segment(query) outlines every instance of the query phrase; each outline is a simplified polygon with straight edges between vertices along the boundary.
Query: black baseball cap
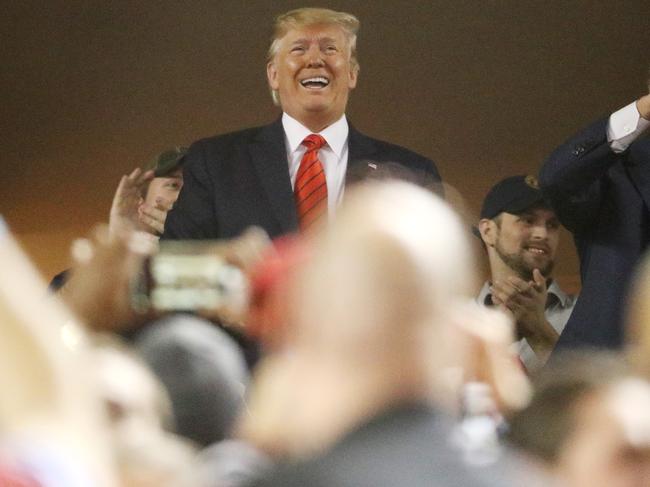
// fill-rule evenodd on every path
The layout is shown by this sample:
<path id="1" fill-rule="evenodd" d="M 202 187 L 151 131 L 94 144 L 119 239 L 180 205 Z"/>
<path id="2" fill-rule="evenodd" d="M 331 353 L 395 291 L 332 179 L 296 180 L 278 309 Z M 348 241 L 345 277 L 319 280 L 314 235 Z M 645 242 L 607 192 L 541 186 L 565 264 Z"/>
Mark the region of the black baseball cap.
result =
<path id="1" fill-rule="evenodd" d="M 154 177 L 165 177 L 183 164 L 184 158 L 188 151 L 188 147 L 177 146 L 163 152 L 148 164 L 147 170 L 154 170 Z"/>
<path id="2" fill-rule="evenodd" d="M 513 214 L 518 214 L 534 205 L 540 204 L 544 206 L 548 206 L 540 189 L 538 181 L 536 177 L 529 175 L 518 175 L 503 179 L 492 187 L 484 199 L 480 215 L 481 219 L 493 219 L 501 213 L 505 212 Z"/>
<path id="3" fill-rule="evenodd" d="M 492 187 L 484 199 L 480 215 L 480 219 L 493 219 L 501 213 L 505 212 L 513 214 L 518 214 L 533 206 L 538 205 L 549 207 L 539 187 L 538 181 L 536 177 L 531 175 L 519 175 L 506 178 L 500 181 Z M 480 232 L 477 226 L 473 226 L 472 231 L 475 236 L 481 238 Z"/>

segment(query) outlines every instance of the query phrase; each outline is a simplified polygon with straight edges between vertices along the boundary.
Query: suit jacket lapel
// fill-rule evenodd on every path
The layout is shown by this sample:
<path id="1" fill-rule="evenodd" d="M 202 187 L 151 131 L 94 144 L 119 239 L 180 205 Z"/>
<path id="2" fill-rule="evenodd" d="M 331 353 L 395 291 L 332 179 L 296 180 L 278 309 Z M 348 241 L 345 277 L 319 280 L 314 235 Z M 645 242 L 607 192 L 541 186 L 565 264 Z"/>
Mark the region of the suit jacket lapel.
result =
<path id="1" fill-rule="evenodd" d="M 298 221 L 288 168 L 284 131 L 282 126 L 281 117 L 273 123 L 262 128 L 249 149 L 250 155 L 269 203 L 283 230 L 288 232 L 295 231 L 298 227 Z M 348 139 L 348 162 L 346 174 L 365 171 L 368 162 L 373 162 L 377 149 L 373 140 L 359 132 L 350 125 Z"/>
<path id="2" fill-rule="evenodd" d="M 281 118 L 275 122 L 262 128 L 249 149 L 251 157 L 268 201 L 283 230 L 287 232 L 297 230 L 298 224 L 295 203 L 290 181 L 285 144 L 285 138 Z"/>
<path id="3" fill-rule="evenodd" d="M 375 142 L 370 138 L 357 131 L 352 125 L 349 126 L 348 145 L 348 162 L 346 172 L 346 176 L 352 174 L 357 174 L 363 171 L 370 161 L 371 163 L 377 150 Z"/>

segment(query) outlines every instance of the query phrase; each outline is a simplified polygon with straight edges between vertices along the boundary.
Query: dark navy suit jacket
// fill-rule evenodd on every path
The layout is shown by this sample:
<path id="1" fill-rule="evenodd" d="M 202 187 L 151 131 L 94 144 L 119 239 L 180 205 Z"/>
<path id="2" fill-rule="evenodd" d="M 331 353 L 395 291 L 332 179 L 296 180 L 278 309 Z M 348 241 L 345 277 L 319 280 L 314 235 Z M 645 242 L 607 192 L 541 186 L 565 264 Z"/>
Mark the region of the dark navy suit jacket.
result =
<path id="1" fill-rule="evenodd" d="M 650 203 L 650 141 L 641 139 L 633 143 L 627 151 L 617 155 L 610 149 L 606 135 L 607 119 L 603 119 L 584 129 L 552 153 L 541 169 L 540 182 L 542 189 L 550 200 L 564 226 L 573 233 L 580 262 L 582 291 L 572 314 L 560 338 L 556 349 L 591 346 L 617 349 L 622 343 L 627 293 L 635 267 L 648 242 L 648 223 Z"/>
<path id="2" fill-rule="evenodd" d="M 285 139 L 281 118 L 269 125 L 245 130 L 201 140 L 192 145 L 184 162 L 184 186 L 174 207 L 168 215 L 163 239 L 215 239 L 236 237 L 251 225 L 261 226 L 272 238 L 298 230 L 298 223 L 288 167 Z M 440 184 L 440 176 L 432 161 L 404 148 L 365 136 L 350 126 L 348 142 L 348 162 L 346 182 L 356 176 L 372 172 L 375 166 L 379 169 L 392 163 L 407 169 L 424 184 Z"/>

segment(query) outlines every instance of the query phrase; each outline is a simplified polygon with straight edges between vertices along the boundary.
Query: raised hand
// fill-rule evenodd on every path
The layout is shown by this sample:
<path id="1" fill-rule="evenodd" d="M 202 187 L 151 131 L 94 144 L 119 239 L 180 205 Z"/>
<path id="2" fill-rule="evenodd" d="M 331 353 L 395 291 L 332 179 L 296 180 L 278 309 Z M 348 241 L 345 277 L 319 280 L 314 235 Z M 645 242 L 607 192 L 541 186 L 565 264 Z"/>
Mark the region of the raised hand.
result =
<path id="1" fill-rule="evenodd" d="M 642 117 L 647 120 L 650 120 L 650 93 L 640 98 L 636 103 L 637 109 Z"/>
<path id="2" fill-rule="evenodd" d="M 135 168 L 129 175 L 124 175 L 121 179 L 114 196 L 109 217 L 109 234 L 113 236 L 120 232 L 120 229 L 129 228 L 137 228 L 140 226 L 139 215 L 139 208 L 143 201 L 143 195 L 145 187 L 154 178 L 154 173 L 152 170 L 144 172 L 139 168 Z"/>
<path id="3" fill-rule="evenodd" d="M 104 226 L 98 226 L 87 239 L 79 239 L 73 249 L 73 256 L 76 261 L 72 274 L 64 289 L 62 296 L 65 302 L 79 318 L 93 330 L 102 331 L 115 331 L 135 326 L 145 317 L 137 315 L 133 310 L 131 300 L 131 282 L 140 270 L 145 256 L 153 250 L 152 242 L 131 231 L 121 231 L 109 238 L 108 229 Z"/>
<path id="4" fill-rule="evenodd" d="M 156 199 L 155 207 L 143 202 L 138 207 L 138 228 L 149 233 L 156 235 L 162 235 L 168 211 L 172 209 L 173 203 L 161 197 Z"/>

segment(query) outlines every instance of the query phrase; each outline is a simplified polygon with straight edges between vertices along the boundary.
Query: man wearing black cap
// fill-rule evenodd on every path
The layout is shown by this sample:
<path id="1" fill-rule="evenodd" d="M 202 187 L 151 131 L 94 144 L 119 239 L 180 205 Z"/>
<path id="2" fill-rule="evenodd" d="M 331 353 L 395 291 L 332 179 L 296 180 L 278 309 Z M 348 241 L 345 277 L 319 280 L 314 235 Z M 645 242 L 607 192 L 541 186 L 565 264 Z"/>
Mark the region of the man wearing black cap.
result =
<path id="1" fill-rule="evenodd" d="M 478 231 L 487 251 L 490 268 L 491 280 L 485 283 L 478 297 L 480 303 L 497 306 L 512 316 L 515 321 L 518 340 L 518 353 L 525 367 L 531 372 L 543 365 L 552 350 L 572 311 L 575 299 L 565 294 L 551 278 L 557 246 L 559 241 L 559 221 L 544 199 L 534 176 L 513 176 L 500 181 L 488 193 L 483 203 Z"/>

